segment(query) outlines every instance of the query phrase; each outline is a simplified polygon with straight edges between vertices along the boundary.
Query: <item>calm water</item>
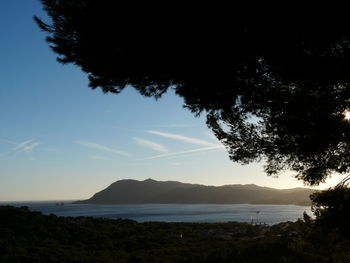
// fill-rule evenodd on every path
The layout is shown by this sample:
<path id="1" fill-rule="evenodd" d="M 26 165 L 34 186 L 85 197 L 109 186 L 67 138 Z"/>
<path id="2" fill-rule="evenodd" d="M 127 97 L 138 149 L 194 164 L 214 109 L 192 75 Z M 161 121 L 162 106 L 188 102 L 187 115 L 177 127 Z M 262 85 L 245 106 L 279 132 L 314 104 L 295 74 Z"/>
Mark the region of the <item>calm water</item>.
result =
<path id="1" fill-rule="evenodd" d="M 139 222 L 152 221 L 175 222 L 226 222 L 230 221 L 247 222 L 251 222 L 252 219 L 262 223 L 271 224 L 287 221 L 295 221 L 302 217 L 304 210 L 311 216 L 311 211 L 309 206 L 284 205 L 261 205 L 239 204 L 226 205 L 214 204 L 194 204 L 190 205 L 174 204 L 153 204 L 131 205 L 98 205 L 76 204 L 65 201 L 63 206 L 56 206 L 57 201 L 43 201 L 41 202 L 14 202 L 0 203 L 0 205 L 7 204 L 17 206 L 27 206 L 32 210 L 41 212 L 45 214 L 54 214 L 58 216 L 87 216 L 109 218 L 122 218 L 135 220 Z"/>

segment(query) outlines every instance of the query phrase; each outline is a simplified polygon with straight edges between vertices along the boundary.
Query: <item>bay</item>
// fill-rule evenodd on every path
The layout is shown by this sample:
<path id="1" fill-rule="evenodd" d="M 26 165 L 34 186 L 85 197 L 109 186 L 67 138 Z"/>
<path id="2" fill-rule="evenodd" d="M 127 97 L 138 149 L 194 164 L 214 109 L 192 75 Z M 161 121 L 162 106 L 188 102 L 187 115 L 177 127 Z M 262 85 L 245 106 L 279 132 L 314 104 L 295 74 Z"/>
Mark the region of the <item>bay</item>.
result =
<path id="1" fill-rule="evenodd" d="M 309 206 L 286 205 L 267 205 L 245 204 L 154 204 L 110 205 L 76 204 L 72 204 L 72 201 L 37 201 L 35 202 L 1 202 L 0 205 L 27 206 L 30 210 L 42 212 L 44 214 L 54 214 L 58 216 L 73 217 L 86 216 L 115 219 L 119 218 L 134 220 L 138 222 L 156 221 L 161 222 L 198 222 L 205 223 L 238 221 L 236 222 L 263 223 L 269 225 L 289 221 L 295 221 L 299 218 L 302 218 L 304 212 L 312 216 L 311 210 Z"/>

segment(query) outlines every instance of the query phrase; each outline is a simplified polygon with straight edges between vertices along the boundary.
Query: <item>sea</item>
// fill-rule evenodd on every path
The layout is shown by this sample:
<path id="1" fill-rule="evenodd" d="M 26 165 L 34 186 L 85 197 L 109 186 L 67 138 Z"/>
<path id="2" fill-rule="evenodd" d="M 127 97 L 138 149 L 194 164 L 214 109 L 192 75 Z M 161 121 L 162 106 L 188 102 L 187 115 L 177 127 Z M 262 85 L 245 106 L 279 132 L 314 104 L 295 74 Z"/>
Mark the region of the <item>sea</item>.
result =
<path id="1" fill-rule="evenodd" d="M 198 222 L 202 223 L 206 222 L 210 223 L 217 222 L 245 222 L 257 224 L 266 224 L 270 225 L 282 222 L 291 221 L 295 221 L 303 217 L 304 212 L 311 216 L 312 215 L 310 206 L 286 205 L 227 204 L 154 204 L 110 205 L 78 204 L 73 204 L 73 201 L 39 201 L 31 202 L 0 202 L 0 205 L 10 205 L 19 207 L 26 206 L 33 211 L 38 211 L 44 214 L 53 214 L 58 216 L 71 217 L 76 217 L 83 216 L 116 219 L 130 219 L 139 222 L 146 222 L 150 221 L 163 222 Z"/>

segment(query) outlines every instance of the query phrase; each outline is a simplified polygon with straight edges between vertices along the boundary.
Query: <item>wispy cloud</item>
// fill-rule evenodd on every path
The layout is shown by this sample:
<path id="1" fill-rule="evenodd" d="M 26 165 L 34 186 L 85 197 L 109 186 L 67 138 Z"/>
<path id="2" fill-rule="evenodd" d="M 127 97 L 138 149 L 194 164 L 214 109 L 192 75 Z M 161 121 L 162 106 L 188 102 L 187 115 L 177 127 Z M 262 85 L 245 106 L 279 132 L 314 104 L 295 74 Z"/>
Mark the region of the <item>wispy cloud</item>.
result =
<path id="1" fill-rule="evenodd" d="M 216 145 L 214 146 L 206 147 L 194 149 L 178 152 L 162 154 L 148 157 L 147 157 L 142 160 L 146 160 L 162 158 L 166 157 L 173 156 L 181 155 L 190 153 L 199 152 L 214 150 L 220 149 L 224 149 L 224 146 L 220 145 Z"/>
<path id="2" fill-rule="evenodd" d="M 27 145 L 35 141 L 33 140 L 35 139 L 29 139 L 31 140 L 27 140 L 17 144 L 13 149 L 14 151 L 18 150 L 22 150 L 27 147 L 29 146 Z"/>
<path id="3" fill-rule="evenodd" d="M 105 156 L 104 156 L 93 155 L 88 157 L 90 157 L 90 159 L 99 160 L 109 160 L 107 161 L 114 160 L 110 158 Z"/>
<path id="4" fill-rule="evenodd" d="M 205 153 L 205 151 L 198 151 L 200 152 L 185 153 L 187 154 L 180 155 L 176 155 L 165 157 L 161 157 L 162 160 L 175 160 L 180 158 L 180 159 L 184 157 L 185 155 L 187 159 L 190 156 L 199 156 Z M 219 147 L 218 149 L 220 149 Z"/>
<path id="5" fill-rule="evenodd" d="M 212 140 L 217 141 L 218 141 L 218 140 L 214 134 L 212 133 L 214 132 L 206 131 L 204 132 L 203 133 L 203 134 Z"/>
<path id="6" fill-rule="evenodd" d="M 208 141 L 207 141 L 200 139 L 189 137 L 179 134 L 168 133 L 152 130 L 148 130 L 147 132 L 151 134 L 152 134 L 168 138 L 182 141 L 187 143 L 204 146 L 208 146 L 213 147 L 213 146 L 217 146 L 219 145 Z"/>
<path id="7" fill-rule="evenodd" d="M 158 143 L 151 141 L 140 138 L 135 137 L 134 140 L 136 143 L 147 148 L 164 153 L 166 153 L 169 151 L 164 146 Z"/>
<path id="8" fill-rule="evenodd" d="M 41 144 L 34 139 L 25 140 L 25 141 L 18 143 L 6 140 L 2 140 L 1 138 L 1 141 L 7 142 L 7 143 L 15 145 L 10 151 L 0 154 L 0 157 L 8 156 L 13 154 L 23 152 L 27 153 L 31 153 L 35 147 L 36 149 L 36 147 Z"/>
<path id="9" fill-rule="evenodd" d="M 170 128 L 182 128 L 193 127 L 193 125 L 188 124 L 172 123 L 171 124 L 155 125 L 153 126 L 155 127 Z"/>
<path id="10" fill-rule="evenodd" d="M 25 145 L 20 148 L 19 147 L 19 152 L 32 152 L 34 148 L 35 148 L 39 145 L 41 144 L 38 142 L 32 142 L 34 143 L 29 143 Z"/>
<path id="11" fill-rule="evenodd" d="M 132 156 L 129 153 L 116 149 L 103 145 L 92 142 L 82 141 L 75 141 L 75 143 L 86 147 L 95 149 L 103 151 L 110 152 L 121 155 L 129 157 Z"/>

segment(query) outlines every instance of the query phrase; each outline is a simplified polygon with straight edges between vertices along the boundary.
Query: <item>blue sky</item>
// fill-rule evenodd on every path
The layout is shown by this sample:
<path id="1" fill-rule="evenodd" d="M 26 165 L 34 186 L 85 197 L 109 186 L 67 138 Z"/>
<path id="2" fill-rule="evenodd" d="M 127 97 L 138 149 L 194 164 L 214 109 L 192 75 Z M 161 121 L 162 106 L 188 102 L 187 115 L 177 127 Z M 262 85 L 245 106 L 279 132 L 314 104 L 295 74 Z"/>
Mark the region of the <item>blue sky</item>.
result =
<path id="1" fill-rule="evenodd" d="M 130 87 L 119 95 L 105 94 L 98 90 L 89 89 L 86 75 L 72 65 L 64 66 L 56 62 L 56 57 L 44 40 L 45 34 L 38 29 L 33 20 L 33 15 L 45 17 L 38 0 L 1 0 L 0 5 L 0 81 L 0 201 L 23 200 L 85 199 L 115 181 L 126 178 L 141 180 L 151 178 L 158 180 L 176 180 L 184 182 L 212 185 L 235 184 L 255 184 L 279 188 L 290 188 L 304 185 L 292 177 L 288 171 L 277 179 L 265 176 L 261 163 L 242 166 L 229 161 L 228 155 L 206 126 L 204 117 L 195 118 L 189 111 L 182 108 L 182 99 L 170 92 L 157 102 L 153 99 L 142 97 Z M 332 185 L 341 178 L 336 177 L 327 184 Z"/>

